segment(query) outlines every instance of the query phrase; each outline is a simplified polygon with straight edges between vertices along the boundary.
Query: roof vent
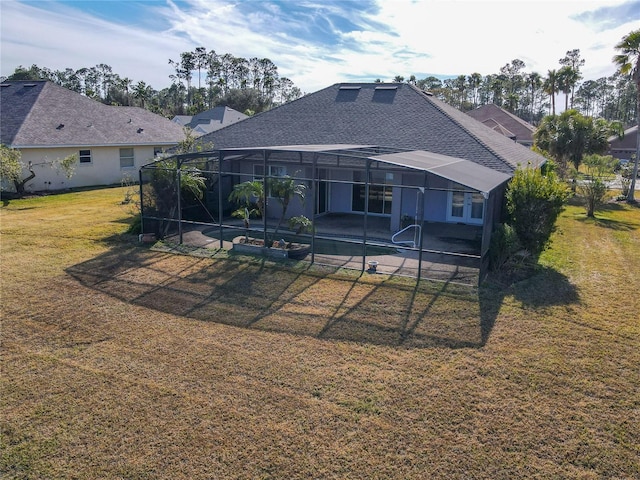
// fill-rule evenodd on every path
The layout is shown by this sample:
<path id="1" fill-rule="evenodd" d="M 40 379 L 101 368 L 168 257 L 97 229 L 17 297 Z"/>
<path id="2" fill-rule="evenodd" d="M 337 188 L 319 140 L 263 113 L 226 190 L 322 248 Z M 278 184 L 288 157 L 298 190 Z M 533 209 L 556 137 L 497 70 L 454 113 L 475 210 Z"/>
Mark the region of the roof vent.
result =
<path id="1" fill-rule="evenodd" d="M 128 123 L 132 123 L 132 119 L 130 118 L 128 121 Z"/>
<path id="2" fill-rule="evenodd" d="M 64 128 L 64 124 L 60 123 L 62 124 L 60 124 L 55 128 L 58 130 L 60 130 Z"/>
<path id="3" fill-rule="evenodd" d="M 421 91 L 426 95 L 429 96 L 433 96 L 433 93 L 429 91 L 425 90 Z"/>
<path id="4" fill-rule="evenodd" d="M 356 86 L 350 85 L 352 86 L 347 85 L 343 85 L 339 87 L 339 90 L 360 90 L 361 88 L 360 86 Z"/>
<path id="5" fill-rule="evenodd" d="M 0 83 L 0 87 L 9 87 L 12 85 L 8 83 L 2 83 L 1 85 Z"/>
<path id="6" fill-rule="evenodd" d="M 142 133 L 144 129 L 142 128 L 138 128 L 137 131 L 137 133 Z"/>
<path id="7" fill-rule="evenodd" d="M 396 86 L 377 86 L 376 85 L 375 90 L 397 90 L 398 87 Z"/>
<path id="8" fill-rule="evenodd" d="M 29 88 L 34 87 L 37 85 L 33 83 L 28 83 L 30 84 L 24 84 L 23 87 L 25 88 Z"/>

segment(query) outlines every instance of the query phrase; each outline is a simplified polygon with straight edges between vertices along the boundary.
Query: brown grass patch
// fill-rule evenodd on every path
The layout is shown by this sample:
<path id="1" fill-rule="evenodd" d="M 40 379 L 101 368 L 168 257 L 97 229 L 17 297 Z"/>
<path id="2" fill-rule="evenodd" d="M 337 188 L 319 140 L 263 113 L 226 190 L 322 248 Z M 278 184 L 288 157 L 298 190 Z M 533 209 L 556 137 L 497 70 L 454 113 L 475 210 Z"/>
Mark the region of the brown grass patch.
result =
<path id="1" fill-rule="evenodd" d="M 640 209 L 615 204 L 588 221 L 580 207 L 569 207 L 560 220 L 560 229 L 535 276 L 505 290 L 489 285 L 478 290 L 454 285 L 369 276 L 299 265 L 291 268 L 272 262 L 240 262 L 220 254 L 207 259 L 153 251 L 122 235 L 129 217 L 119 204 L 124 194 L 117 188 L 9 202 L 2 209 L 2 280 L 1 471 L 5 478 L 152 479 L 239 478 L 638 478 L 640 474 L 640 363 L 638 305 L 640 261 Z"/>

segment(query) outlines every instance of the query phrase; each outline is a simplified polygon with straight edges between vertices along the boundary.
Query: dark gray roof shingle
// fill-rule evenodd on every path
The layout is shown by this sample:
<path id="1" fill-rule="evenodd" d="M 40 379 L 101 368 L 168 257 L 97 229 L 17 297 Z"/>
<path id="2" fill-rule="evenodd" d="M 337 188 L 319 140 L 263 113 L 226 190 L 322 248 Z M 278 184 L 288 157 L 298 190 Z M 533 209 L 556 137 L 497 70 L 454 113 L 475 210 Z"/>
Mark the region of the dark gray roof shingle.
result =
<path id="1" fill-rule="evenodd" d="M 0 113 L 1 117 L 0 142 L 18 148 L 41 147 L 80 146 L 155 145 L 172 145 L 185 138 L 182 127 L 163 117 L 138 107 L 108 106 L 47 81 L 5 81 L 0 88 Z"/>
<path id="2" fill-rule="evenodd" d="M 539 164 L 545 159 L 527 148 L 512 141 L 467 115 L 408 84 L 367 84 L 336 84 L 245 120 L 200 137 L 199 141 L 213 144 L 215 149 L 258 146 L 320 144 L 357 144 L 376 145 L 426 151 L 469 160 L 505 173 L 512 173 L 518 165 Z"/>

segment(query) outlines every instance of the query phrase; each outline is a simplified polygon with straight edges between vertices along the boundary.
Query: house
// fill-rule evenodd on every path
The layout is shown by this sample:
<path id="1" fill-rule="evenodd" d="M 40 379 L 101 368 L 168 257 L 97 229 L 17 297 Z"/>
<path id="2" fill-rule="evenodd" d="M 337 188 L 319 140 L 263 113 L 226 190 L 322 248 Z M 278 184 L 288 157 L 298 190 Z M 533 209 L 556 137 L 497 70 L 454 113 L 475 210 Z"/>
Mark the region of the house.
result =
<path id="1" fill-rule="evenodd" d="M 194 135 L 198 136 L 209 133 L 244 119 L 248 118 L 248 116 L 231 108 L 224 106 L 218 106 L 192 116 L 182 115 L 175 116 L 172 121 L 189 128 L 193 131 Z"/>
<path id="2" fill-rule="evenodd" d="M 180 215 L 194 215 L 186 221 L 225 224 L 233 220 L 228 214 L 237 207 L 229 204 L 228 197 L 235 185 L 250 180 L 275 181 L 286 175 L 305 186 L 306 200 L 294 199 L 288 206 L 287 217 L 302 215 L 314 220 L 314 232 L 318 235 L 354 235 L 347 225 L 331 225 L 331 218 L 350 217 L 366 242 L 375 235 L 367 229 L 376 223 L 375 239 L 394 243 L 403 229 L 409 228 L 449 242 L 442 251 L 466 253 L 456 247 L 458 238 L 475 240 L 479 245 L 474 252 L 485 264 L 493 226 L 500 221 L 506 185 L 518 167 L 539 167 L 546 158 L 410 84 L 339 83 L 200 137 L 197 141 L 214 145 L 214 150 L 179 156 L 178 162 L 194 161 L 209 179 L 204 203 L 207 209 L 199 219 L 191 209 L 177 209 Z M 156 204 L 142 205 L 145 231 L 159 231 L 157 225 L 180 225 L 184 217 L 174 218 L 175 207 L 162 213 Z M 281 203 L 268 200 L 266 214 L 259 227 L 265 232 L 277 230 L 282 210 Z M 153 183 L 154 165 L 143 166 L 143 178 Z"/>
<path id="3" fill-rule="evenodd" d="M 24 186 L 27 191 L 41 191 L 100 185 L 119 184 L 125 179 L 138 180 L 138 168 L 153 159 L 156 154 L 173 147 L 186 137 L 181 126 L 142 108 L 105 105 L 48 81 L 5 81 L 0 84 L 0 143 L 20 151 L 25 169 L 23 178 L 29 175 L 28 165 L 36 176 Z M 55 167 L 55 161 L 67 157 L 75 153 L 79 157 L 73 176 L 69 178 Z"/>
<path id="4" fill-rule="evenodd" d="M 323 144 L 336 151 L 342 145 L 376 146 L 381 153 L 386 148 L 392 148 L 393 153 L 412 151 L 426 152 L 409 159 L 394 161 L 408 164 L 395 166 L 412 170 L 388 182 L 398 185 L 411 181 L 415 183 L 416 172 L 427 173 L 429 186 L 422 205 L 417 209 L 424 212 L 424 221 L 482 224 L 489 193 L 496 205 L 490 216 L 497 220 L 506 182 L 518 166 L 541 165 L 545 158 L 473 118 L 409 84 L 339 83 L 203 136 L 197 140 L 213 144 L 216 150 L 228 156 L 231 150 L 240 151 L 244 148 L 259 148 L 277 150 L 276 146 L 286 146 L 289 151 L 298 147 L 302 150 L 311 145 L 322 151 Z M 321 172 L 329 191 L 323 192 L 319 212 L 362 212 L 363 184 L 358 182 L 364 172 L 338 167 Z M 400 227 L 402 215 L 416 216 L 415 194 L 393 190 L 391 185 L 385 186 L 383 181 L 368 187 L 369 197 L 379 199 L 369 205 L 368 214 L 390 216 L 392 231 Z M 259 177 L 264 169 L 260 161 L 247 156 L 233 167 L 244 174 Z M 300 166 L 278 167 L 274 154 L 270 153 L 270 165 L 267 173 L 293 174 Z M 437 176 L 435 167 L 455 164 L 458 171 L 457 175 Z M 482 181 L 482 177 L 491 180 L 482 192 L 473 181 Z M 351 184 L 337 182 L 356 182 Z"/>
<path id="5" fill-rule="evenodd" d="M 629 162 L 634 159 L 637 151 L 638 140 L 638 126 L 636 125 L 625 130 L 622 138 L 615 136 L 609 138 L 609 149 L 608 154 L 622 161 Z"/>
<path id="6" fill-rule="evenodd" d="M 266 214 L 258 221 L 251 220 L 251 228 L 261 230 L 264 240 L 280 231 L 284 203 L 276 192 L 288 177 L 305 189 L 305 200 L 295 197 L 287 204 L 286 219 L 302 215 L 312 220 L 311 262 L 316 254 L 314 239 L 362 242 L 362 265 L 364 269 L 366 247 L 374 241 L 395 251 L 394 243 L 409 246 L 410 252 L 390 255 L 420 278 L 425 255 L 436 255 L 429 262 L 479 262 L 481 278 L 488 265 L 488 251 L 494 225 L 501 221 L 506 186 L 517 168 L 540 167 L 545 161 L 544 157 L 410 84 L 339 83 L 197 138 L 203 146 L 213 144 L 215 149 L 176 156 L 177 164 L 193 163 L 207 179 L 207 188 L 202 201 L 175 206 L 150 196 L 142 205 L 143 230 L 164 236 L 176 233 L 181 242 L 185 231 L 199 224 L 217 231 L 217 237 L 222 243 L 226 232 L 238 236 L 238 222 L 230 214 L 239 206 L 229 200 L 229 194 L 239 183 L 259 180 L 267 197 Z M 142 168 L 143 191 L 161 192 L 167 186 L 164 166 L 152 163 Z M 163 200 L 176 195 L 170 190 Z"/>
<path id="7" fill-rule="evenodd" d="M 468 115 L 496 131 L 516 142 L 529 147 L 533 146 L 533 135 L 535 131 L 535 127 L 513 114 L 494 104 L 486 104 L 468 112 Z"/>

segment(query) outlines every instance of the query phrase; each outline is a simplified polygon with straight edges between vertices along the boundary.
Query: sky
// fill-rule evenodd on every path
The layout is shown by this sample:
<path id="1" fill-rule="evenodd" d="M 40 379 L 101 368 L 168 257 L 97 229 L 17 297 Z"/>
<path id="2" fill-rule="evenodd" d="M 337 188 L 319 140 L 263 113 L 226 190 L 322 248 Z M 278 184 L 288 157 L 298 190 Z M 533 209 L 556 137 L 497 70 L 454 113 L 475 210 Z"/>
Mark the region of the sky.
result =
<path id="1" fill-rule="evenodd" d="M 537 72 L 546 77 L 548 70 L 560 68 L 559 60 L 570 50 L 578 49 L 586 64 L 581 68 L 584 80 L 594 80 L 614 73 L 615 46 L 624 36 L 640 27 L 640 0 L 499 0 L 127 0 L 44 0 L 34 1 L 0 0 L 0 75 L 8 76 L 20 65 L 27 68 L 33 64 L 53 70 L 78 69 L 104 63 L 120 76 L 147 83 L 157 90 L 170 86 L 173 70 L 168 60 L 179 60 L 181 53 L 200 47 L 245 58 L 269 58 L 278 68 L 279 75 L 290 79 L 304 93 L 310 93 L 339 82 L 390 81 L 397 75 L 419 79 L 434 75 L 440 78 L 477 73 L 484 75 L 499 73 L 500 68 L 518 58 L 525 63 L 524 72 Z"/>

